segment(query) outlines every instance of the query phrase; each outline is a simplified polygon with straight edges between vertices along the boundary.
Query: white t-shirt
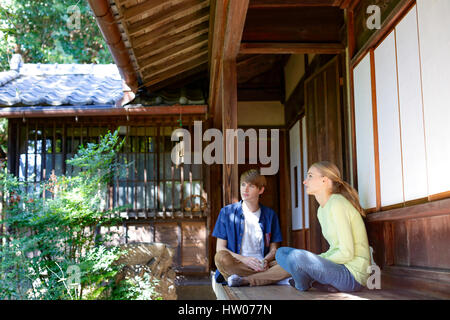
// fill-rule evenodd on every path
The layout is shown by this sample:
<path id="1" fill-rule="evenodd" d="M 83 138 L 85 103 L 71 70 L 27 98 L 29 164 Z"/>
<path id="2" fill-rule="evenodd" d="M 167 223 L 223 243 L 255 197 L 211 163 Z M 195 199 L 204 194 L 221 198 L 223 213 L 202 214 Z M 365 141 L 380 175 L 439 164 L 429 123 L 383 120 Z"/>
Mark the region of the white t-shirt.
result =
<path id="1" fill-rule="evenodd" d="M 241 250 L 241 254 L 244 256 L 249 256 L 257 258 L 261 260 L 263 259 L 262 250 L 261 245 L 263 237 L 263 233 L 261 228 L 259 224 L 259 220 L 261 213 L 261 209 L 259 209 L 255 212 L 251 212 L 243 201 L 242 208 L 245 219 L 244 227 L 244 231 L 242 239 Z"/>

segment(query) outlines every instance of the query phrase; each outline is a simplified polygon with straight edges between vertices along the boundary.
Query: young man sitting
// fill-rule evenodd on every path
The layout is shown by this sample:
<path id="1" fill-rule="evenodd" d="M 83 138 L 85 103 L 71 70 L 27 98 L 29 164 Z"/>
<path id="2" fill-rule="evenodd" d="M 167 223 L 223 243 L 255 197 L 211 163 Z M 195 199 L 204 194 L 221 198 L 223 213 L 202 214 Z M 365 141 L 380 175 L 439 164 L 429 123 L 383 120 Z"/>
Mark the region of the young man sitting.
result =
<path id="1" fill-rule="evenodd" d="M 253 286 L 273 284 L 291 276 L 275 262 L 275 253 L 282 240 L 281 232 L 277 215 L 272 209 L 259 204 L 259 197 L 264 191 L 266 180 L 264 176 L 260 174 L 259 170 L 252 169 L 242 174 L 240 180 L 240 187 L 241 201 L 225 206 L 221 210 L 212 235 L 217 238 L 215 262 L 217 268 L 215 276 L 216 282 L 222 283 L 226 281 L 229 286 L 238 286 L 249 285 Z"/>

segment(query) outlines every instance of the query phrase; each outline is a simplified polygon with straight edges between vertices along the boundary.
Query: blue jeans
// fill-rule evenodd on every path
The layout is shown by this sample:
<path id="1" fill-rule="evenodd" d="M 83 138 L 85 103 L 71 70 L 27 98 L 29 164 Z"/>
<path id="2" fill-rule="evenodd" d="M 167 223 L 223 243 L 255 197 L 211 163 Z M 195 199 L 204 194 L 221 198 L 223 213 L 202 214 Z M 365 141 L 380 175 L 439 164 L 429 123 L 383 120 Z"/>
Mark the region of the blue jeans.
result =
<path id="1" fill-rule="evenodd" d="M 305 291 L 309 289 L 314 281 L 327 285 L 330 285 L 342 292 L 352 292 L 361 290 L 363 288 L 361 284 L 357 282 L 353 276 L 343 264 L 337 264 L 308 251 L 304 250 L 286 247 L 280 247 L 276 253 L 276 261 L 282 268 L 292 275 L 295 282 L 295 288 L 301 291 Z"/>

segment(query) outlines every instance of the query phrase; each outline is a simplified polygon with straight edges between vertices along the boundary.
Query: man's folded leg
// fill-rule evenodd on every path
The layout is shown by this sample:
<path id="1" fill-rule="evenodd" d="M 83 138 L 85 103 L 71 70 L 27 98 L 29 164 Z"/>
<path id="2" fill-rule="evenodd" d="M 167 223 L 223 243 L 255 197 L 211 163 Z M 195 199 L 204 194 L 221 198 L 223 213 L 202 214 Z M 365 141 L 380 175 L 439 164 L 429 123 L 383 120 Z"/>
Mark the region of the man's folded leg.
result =
<path id="1" fill-rule="evenodd" d="M 215 263 L 217 268 L 226 281 L 230 275 L 235 274 L 240 275 L 238 276 L 244 277 L 249 276 L 255 273 L 255 271 L 237 259 L 232 256 L 231 253 L 225 250 L 220 250 L 222 251 L 217 252 L 215 256 Z"/>
<path id="2" fill-rule="evenodd" d="M 287 272 L 286 272 L 275 260 L 269 263 L 269 269 L 265 271 L 255 273 L 246 277 L 251 287 L 252 286 L 258 286 L 274 284 L 284 279 L 291 277 L 291 275 Z"/>

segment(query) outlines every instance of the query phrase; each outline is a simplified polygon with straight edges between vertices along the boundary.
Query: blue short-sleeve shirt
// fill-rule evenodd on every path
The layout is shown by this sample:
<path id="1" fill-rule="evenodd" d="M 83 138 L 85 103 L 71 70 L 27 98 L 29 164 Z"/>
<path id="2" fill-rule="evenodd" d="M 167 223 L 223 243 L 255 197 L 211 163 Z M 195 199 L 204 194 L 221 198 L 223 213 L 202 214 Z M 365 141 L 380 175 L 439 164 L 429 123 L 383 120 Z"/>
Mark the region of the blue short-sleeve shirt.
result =
<path id="1" fill-rule="evenodd" d="M 245 220 L 242 208 L 242 199 L 241 201 L 228 205 L 221 209 L 213 231 L 212 236 L 225 240 L 227 240 L 227 249 L 235 253 L 240 254 Z M 263 236 L 261 248 L 262 248 L 262 255 L 265 256 L 269 251 L 270 243 L 275 242 L 282 242 L 282 237 L 278 217 L 274 210 L 273 210 L 260 204 L 261 213 L 259 223 L 264 236 Z M 220 272 L 216 269 L 215 278 L 217 282 L 223 282 Z"/>

